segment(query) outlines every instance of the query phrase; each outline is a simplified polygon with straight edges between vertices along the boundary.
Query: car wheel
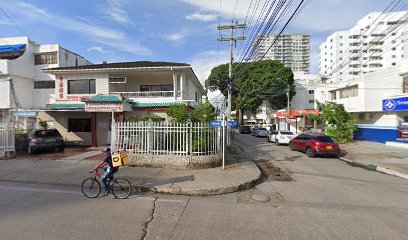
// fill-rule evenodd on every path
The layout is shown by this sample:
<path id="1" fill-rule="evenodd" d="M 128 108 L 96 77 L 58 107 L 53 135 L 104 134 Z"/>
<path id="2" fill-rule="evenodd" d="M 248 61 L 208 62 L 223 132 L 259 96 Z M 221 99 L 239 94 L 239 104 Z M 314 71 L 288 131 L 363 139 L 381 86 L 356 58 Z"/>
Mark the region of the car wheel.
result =
<path id="1" fill-rule="evenodd" d="M 278 147 L 280 144 L 278 140 L 275 141 L 277 142 L 275 142 Z"/>
<path id="2" fill-rule="evenodd" d="M 289 143 L 289 149 L 292 151 L 296 150 L 293 148 L 293 144 L 291 143 Z"/>
<path id="3" fill-rule="evenodd" d="M 314 151 L 310 148 L 307 148 L 306 151 L 306 155 L 310 158 L 314 158 L 316 155 Z"/>
<path id="4" fill-rule="evenodd" d="M 267 136 L 267 142 L 270 142 L 270 138 L 271 137 Z"/>
<path id="5" fill-rule="evenodd" d="M 58 150 L 59 152 L 63 152 L 64 151 L 64 147 L 59 147 Z"/>

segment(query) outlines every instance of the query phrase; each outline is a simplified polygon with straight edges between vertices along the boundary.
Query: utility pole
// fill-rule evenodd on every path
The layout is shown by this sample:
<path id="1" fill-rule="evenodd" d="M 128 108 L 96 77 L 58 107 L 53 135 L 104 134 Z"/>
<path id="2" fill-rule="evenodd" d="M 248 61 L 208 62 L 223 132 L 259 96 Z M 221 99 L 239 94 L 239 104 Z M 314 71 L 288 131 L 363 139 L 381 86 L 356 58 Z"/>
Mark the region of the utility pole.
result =
<path id="1" fill-rule="evenodd" d="M 231 94 L 232 88 L 232 74 L 233 54 L 233 45 L 234 41 L 239 40 L 245 40 L 245 36 L 235 37 L 234 36 L 234 29 L 237 29 L 246 28 L 246 24 L 239 24 L 237 23 L 233 24 L 233 23 L 229 25 L 220 25 L 216 28 L 220 31 L 221 30 L 231 30 L 229 38 L 223 38 L 220 33 L 220 38 L 218 38 L 218 41 L 229 41 L 230 43 L 230 52 L 229 73 L 228 92 L 227 117 L 229 121 L 231 118 L 231 108 L 232 102 L 231 98 L 232 98 Z"/>

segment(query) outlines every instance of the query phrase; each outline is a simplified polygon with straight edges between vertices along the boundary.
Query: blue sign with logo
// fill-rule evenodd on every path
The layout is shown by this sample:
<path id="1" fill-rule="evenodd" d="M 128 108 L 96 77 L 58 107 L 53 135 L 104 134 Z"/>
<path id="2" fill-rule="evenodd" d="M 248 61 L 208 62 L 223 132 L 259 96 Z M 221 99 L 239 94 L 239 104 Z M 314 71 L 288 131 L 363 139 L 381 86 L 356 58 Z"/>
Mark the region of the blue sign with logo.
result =
<path id="1" fill-rule="evenodd" d="M 227 121 L 226 124 L 226 126 L 237 127 L 238 127 L 238 121 Z"/>
<path id="2" fill-rule="evenodd" d="M 384 99 L 382 104 L 383 108 L 383 111 L 389 112 L 390 111 L 408 111 L 408 97 L 400 97 L 402 98 Z"/>
<path id="3" fill-rule="evenodd" d="M 222 126 L 222 122 L 220 121 L 211 121 L 210 123 L 210 127 L 221 127 Z"/>

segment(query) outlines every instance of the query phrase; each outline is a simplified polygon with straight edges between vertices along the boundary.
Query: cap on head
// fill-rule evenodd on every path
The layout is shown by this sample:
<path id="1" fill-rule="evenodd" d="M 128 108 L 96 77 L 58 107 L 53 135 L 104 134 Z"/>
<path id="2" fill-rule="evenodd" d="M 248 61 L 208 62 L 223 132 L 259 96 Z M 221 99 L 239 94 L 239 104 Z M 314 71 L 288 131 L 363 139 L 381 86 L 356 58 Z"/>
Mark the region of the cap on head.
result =
<path id="1" fill-rule="evenodd" d="M 112 150 L 108 147 L 106 148 L 101 152 L 106 153 L 107 153 L 111 151 Z"/>

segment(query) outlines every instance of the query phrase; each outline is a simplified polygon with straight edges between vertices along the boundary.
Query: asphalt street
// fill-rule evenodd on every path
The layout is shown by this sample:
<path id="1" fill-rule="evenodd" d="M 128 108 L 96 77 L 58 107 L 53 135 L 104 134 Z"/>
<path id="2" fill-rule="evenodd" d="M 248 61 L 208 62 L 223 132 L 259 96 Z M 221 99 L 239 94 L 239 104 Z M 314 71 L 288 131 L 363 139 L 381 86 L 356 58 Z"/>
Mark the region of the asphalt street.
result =
<path id="1" fill-rule="evenodd" d="M 237 135 L 235 139 L 244 151 L 238 153 L 237 158 L 249 158 L 271 162 L 290 175 L 294 181 L 266 181 L 249 190 L 230 194 L 205 197 L 194 197 L 145 193 L 135 194 L 128 199 L 122 200 L 115 199 L 111 196 L 90 199 L 84 198 L 78 188 L 8 182 L 0 182 L 0 239 L 408 239 L 408 185 L 406 180 L 350 166 L 336 159 L 324 158 L 309 159 L 302 153 L 289 151 L 288 146 L 276 146 L 271 143 L 267 143 L 265 138 L 258 138 L 247 135 Z"/>

